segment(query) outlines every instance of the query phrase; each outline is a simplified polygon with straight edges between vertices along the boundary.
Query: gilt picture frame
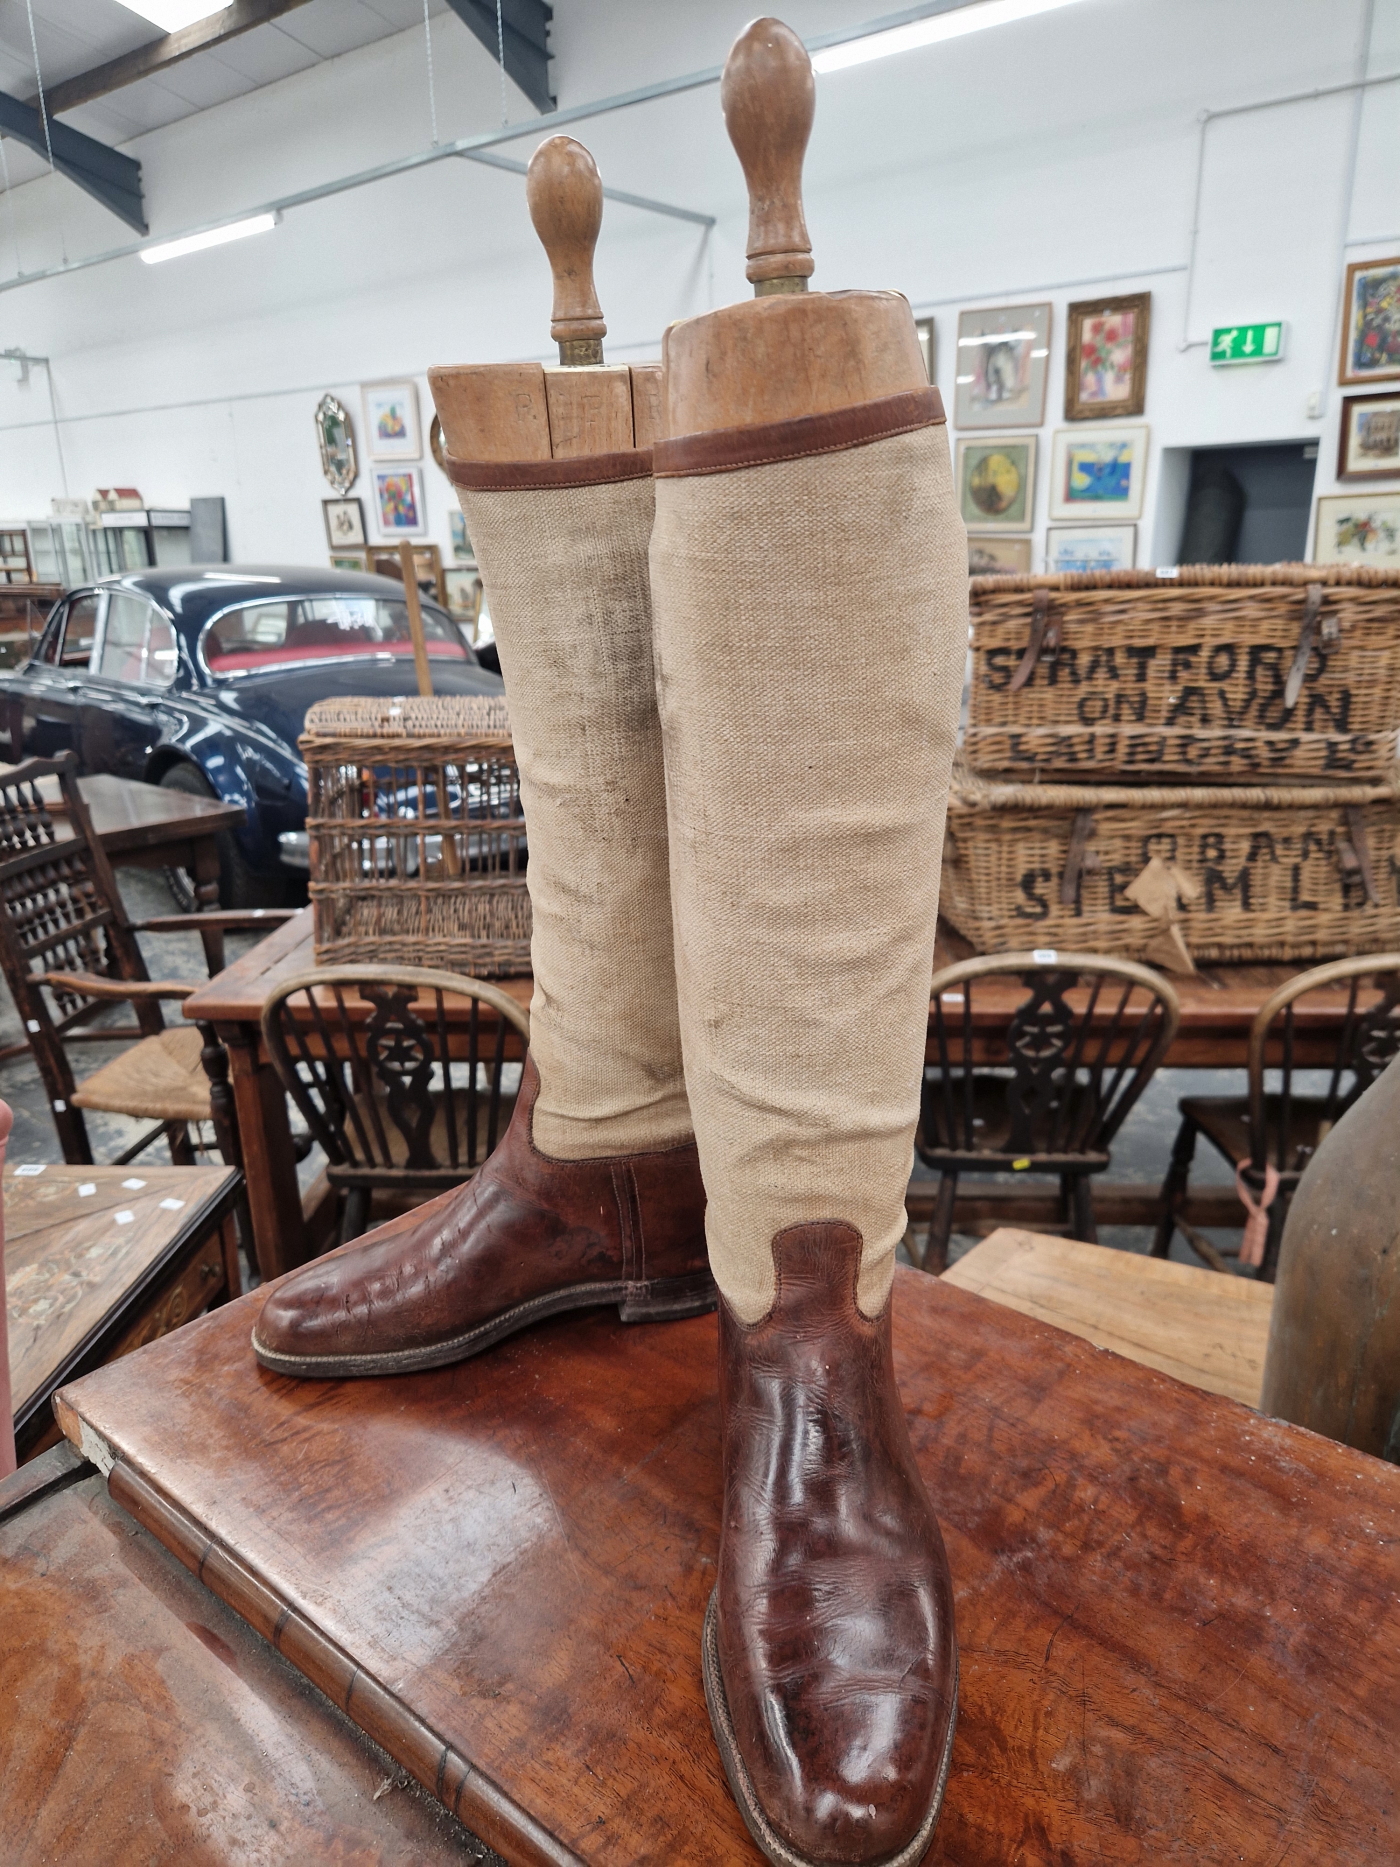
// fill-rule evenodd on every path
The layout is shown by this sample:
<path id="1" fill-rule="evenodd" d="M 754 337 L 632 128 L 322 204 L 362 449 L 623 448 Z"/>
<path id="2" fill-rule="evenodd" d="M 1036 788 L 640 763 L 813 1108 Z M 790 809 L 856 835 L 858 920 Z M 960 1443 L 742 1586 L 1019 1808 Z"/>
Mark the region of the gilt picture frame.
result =
<path id="1" fill-rule="evenodd" d="M 960 437 L 957 443 L 957 481 L 961 514 L 969 529 L 1025 532 L 1031 529 L 1034 507 L 1035 476 L 1038 445 L 1035 434 L 1022 434 L 994 438 Z"/>
<path id="2" fill-rule="evenodd" d="M 954 420 L 959 430 L 1038 427 L 1044 420 L 1049 367 L 1052 306 L 1047 302 L 965 310 L 959 315 L 954 392 Z"/>
<path id="3" fill-rule="evenodd" d="M 1344 481 L 1360 481 L 1400 477 L 1400 391 L 1388 395 L 1350 396 L 1343 399 L 1340 424 L 1337 478 Z"/>
<path id="4" fill-rule="evenodd" d="M 1150 325 L 1151 294 L 1145 292 L 1070 304 L 1067 308 L 1065 412 L 1066 421 L 1096 421 L 1120 419 L 1144 413 Z"/>
<path id="5" fill-rule="evenodd" d="M 1348 266 L 1345 280 L 1338 382 L 1346 386 L 1400 379 L 1400 255 L 1385 259 L 1354 262 Z"/>

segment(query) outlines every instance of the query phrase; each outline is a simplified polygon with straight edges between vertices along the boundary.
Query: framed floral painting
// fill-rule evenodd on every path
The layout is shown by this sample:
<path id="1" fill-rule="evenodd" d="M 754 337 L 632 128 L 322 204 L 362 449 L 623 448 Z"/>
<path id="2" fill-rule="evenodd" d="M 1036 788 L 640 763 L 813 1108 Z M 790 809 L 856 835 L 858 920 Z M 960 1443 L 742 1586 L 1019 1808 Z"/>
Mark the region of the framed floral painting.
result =
<path id="1" fill-rule="evenodd" d="M 1052 308 L 1048 303 L 963 311 L 959 316 L 955 386 L 955 421 L 958 428 L 1038 427 L 1044 419 Z"/>
<path id="2" fill-rule="evenodd" d="M 1141 519 L 1149 432 L 1145 423 L 1090 433 L 1061 429 L 1054 434 L 1049 511 L 1050 519 L 1098 523 Z"/>
<path id="3" fill-rule="evenodd" d="M 1112 419 L 1138 415 L 1144 412 L 1151 297 L 1150 292 L 1069 304 L 1067 312 L 1065 419 L 1073 421 Z"/>
<path id="4" fill-rule="evenodd" d="M 957 442 L 957 461 L 960 508 L 965 523 L 974 528 L 1029 532 L 1032 522 L 1037 436 L 1020 434 L 991 441 L 961 438 Z"/>
<path id="5" fill-rule="evenodd" d="M 1400 378 L 1400 256 L 1383 260 L 1352 263 L 1347 269 L 1343 311 L 1343 333 L 1338 382 L 1344 386 Z"/>
<path id="6" fill-rule="evenodd" d="M 1343 399 L 1337 477 L 1342 480 L 1367 480 L 1377 478 L 1400 477 L 1400 394 L 1372 396 L 1351 396 Z"/>
<path id="7" fill-rule="evenodd" d="M 398 468 L 376 468 L 373 473 L 379 528 L 382 536 L 395 538 L 423 536 L 427 529 L 421 469 L 414 467 Z"/>
<path id="8" fill-rule="evenodd" d="M 409 380 L 365 385 L 362 390 L 366 430 L 370 457 L 374 460 L 415 461 L 422 457 L 422 443 L 416 383 Z"/>
<path id="9" fill-rule="evenodd" d="M 1400 567 L 1400 492 L 1369 492 L 1364 490 L 1353 494 L 1319 498 L 1313 561 L 1320 563 L 1338 562 L 1371 564 L 1391 568 Z"/>

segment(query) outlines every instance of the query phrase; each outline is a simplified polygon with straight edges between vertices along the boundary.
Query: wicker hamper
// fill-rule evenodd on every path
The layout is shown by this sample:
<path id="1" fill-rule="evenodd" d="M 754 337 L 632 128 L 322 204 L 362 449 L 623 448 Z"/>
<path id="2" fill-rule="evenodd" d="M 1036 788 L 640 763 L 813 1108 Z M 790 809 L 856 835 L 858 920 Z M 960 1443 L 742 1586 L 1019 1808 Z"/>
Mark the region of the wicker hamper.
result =
<path id="1" fill-rule="evenodd" d="M 972 676 L 964 756 L 979 772 L 1151 782 L 1386 779 L 1395 758 L 1400 715 L 1400 570 L 1347 565 L 1185 566 L 1172 578 L 1141 570 L 972 579 Z"/>
<path id="2" fill-rule="evenodd" d="M 444 967 L 481 978 L 520 975 L 530 971 L 531 912 L 525 877 L 526 834 L 505 701 L 486 697 L 408 697 L 401 699 L 352 698 L 322 702 L 310 709 L 299 745 L 308 767 L 308 833 L 316 958 L 320 963 L 343 964 L 380 960 Z"/>
<path id="3" fill-rule="evenodd" d="M 1191 960 L 1302 960 L 1392 950 L 1400 943 L 1400 790 L 1390 783 L 1336 786 L 1139 788 L 993 782 L 958 767 L 950 794 L 942 873 L 941 912 L 981 953 L 1044 946 L 1122 954 L 1188 970 Z"/>

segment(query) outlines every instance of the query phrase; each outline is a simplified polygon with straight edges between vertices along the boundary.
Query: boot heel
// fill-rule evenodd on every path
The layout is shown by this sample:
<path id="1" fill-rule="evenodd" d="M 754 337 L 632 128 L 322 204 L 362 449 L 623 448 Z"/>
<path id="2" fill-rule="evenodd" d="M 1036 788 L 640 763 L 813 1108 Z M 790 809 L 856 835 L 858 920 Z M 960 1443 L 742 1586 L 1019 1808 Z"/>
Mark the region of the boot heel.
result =
<path id="1" fill-rule="evenodd" d="M 618 1312 L 623 1323 L 674 1320 L 713 1311 L 717 1303 L 717 1291 L 712 1275 L 706 1270 L 686 1276 L 629 1284 Z"/>

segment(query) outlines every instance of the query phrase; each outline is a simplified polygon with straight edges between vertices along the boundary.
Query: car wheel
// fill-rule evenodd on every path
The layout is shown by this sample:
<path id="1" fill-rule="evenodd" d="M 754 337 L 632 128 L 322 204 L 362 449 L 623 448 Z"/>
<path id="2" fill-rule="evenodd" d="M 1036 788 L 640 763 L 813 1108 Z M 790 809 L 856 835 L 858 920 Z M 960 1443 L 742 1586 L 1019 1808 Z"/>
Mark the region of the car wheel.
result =
<path id="1" fill-rule="evenodd" d="M 253 869 L 247 862 L 231 832 L 220 832 L 216 838 L 220 862 L 220 905 L 229 909 L 271 908 L 285 905 L 286 887 L 283 878 Z M 218 795 L 198 767 L 187 762 L 172 766 L 160 779 L 160 787 L 195 796 L 210 798 Z M 172 894 L 182 912 L 194 912 L 199 908 L 193 876 L 183 867 L 166 867 L 165 872 Z"/>

